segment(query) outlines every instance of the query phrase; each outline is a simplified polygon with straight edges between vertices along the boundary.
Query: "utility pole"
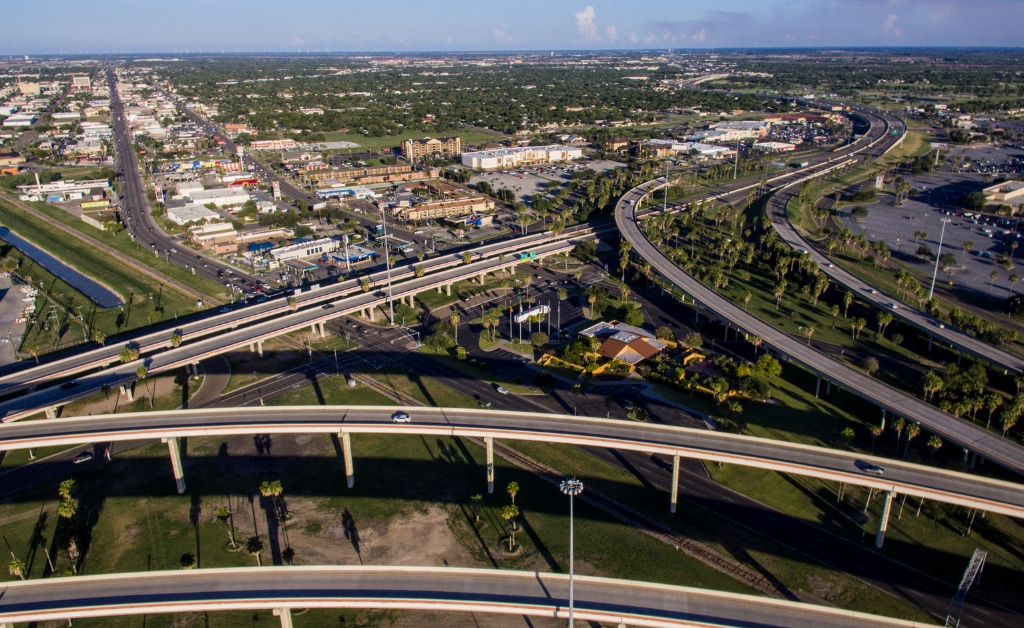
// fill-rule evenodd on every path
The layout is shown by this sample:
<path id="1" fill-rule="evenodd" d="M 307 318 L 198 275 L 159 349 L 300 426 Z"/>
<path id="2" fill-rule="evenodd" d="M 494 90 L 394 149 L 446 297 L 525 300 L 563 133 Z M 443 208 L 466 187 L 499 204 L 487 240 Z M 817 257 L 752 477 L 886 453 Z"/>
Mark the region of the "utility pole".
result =
<path id="1" fill-rule="evenodd" d="M 937 272 L 939 265 L 939 260 L 941 256 L 941 251 L 946 223 L 951 222 L 948 218 L 941 219 L 942 226 L 940 234 L 940 238 L 936 255 L 936 259 L 928 300 L 931 301 L 933 297 L 934 288 L 936 280 Z"/>

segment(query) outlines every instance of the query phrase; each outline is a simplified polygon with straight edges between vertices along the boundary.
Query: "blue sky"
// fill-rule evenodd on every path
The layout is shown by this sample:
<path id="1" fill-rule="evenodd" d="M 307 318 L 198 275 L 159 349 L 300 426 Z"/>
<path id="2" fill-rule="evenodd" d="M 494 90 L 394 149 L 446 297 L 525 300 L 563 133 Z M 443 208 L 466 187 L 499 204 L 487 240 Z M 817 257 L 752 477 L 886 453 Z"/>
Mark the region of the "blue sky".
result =
<path id="1" fill-rule="evenodd" d="M 1024 46 L 1024 0 L 524 0 L 361 0 L 6 0 L 1 3 L 0 54 L 282 51 L 366 51 L 379 52 L 426 51 L 753 47 L 926 46 Z"/>

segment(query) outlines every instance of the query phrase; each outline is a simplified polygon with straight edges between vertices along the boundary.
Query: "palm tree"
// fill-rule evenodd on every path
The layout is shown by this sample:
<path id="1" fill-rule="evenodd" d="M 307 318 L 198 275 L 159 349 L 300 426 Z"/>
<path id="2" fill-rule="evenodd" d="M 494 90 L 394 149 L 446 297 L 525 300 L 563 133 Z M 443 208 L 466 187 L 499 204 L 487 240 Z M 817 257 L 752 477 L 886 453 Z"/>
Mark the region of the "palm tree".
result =
<path id="1" fill-rule="evenodd" d="M 915 423 L 910 423 L 906 429 L 908 437 L 908 440 L 904 451 L 903 458 L 906 458 L 910 447 L 911 441 L 919 435 L 921 429 L 919 425 Z"/>
<path id="2" fill-rule="evenodd" d="M 458 325 L 461 320 L 460 316 L 457 312 L 453 310 L 449 316 L 449 320 L 453 327 L 454 340 L 456 344 L 458 344 L 457 333 L 458 329 Z"/>
<path id="3" fill-rule="evenodd" d="M 786 280 L 782 280 L 776 284 L 774 288 L 774 295 L 776 299 L 776 310 L 778 310 L 782 299 L 785 293 L 786 287 Z"/>
<path id="4" fill-rule="evenodd" d="M 472 496 L 470 500 L 470 508 L 474 515 L 476 522 L 479 522 L 479 513 L 482 507 L 483 501 L 482 495 L 478 494 Z"/>
<path id="5" fill-rule="evenodd" d="M 832 325 L 832 329 L 836 328 L 835 327 L 835 321 L 840 309 L 838 305 L 831 305 Z"/>
<path id="6" fill-rule="evenodd" d="M 930 451 L 932 457 L 934 457 L 944 444 L 942 438 L 937 435 L 933 435 L 927 440 L 927 445 Z"/>
<path id="7" fill-rule="evenodd" d="M 296 298 L 292 296 L 293 297 L 288 297 L 287 302 L 288 306 L 293 310 L 291 311 L 296 311 L 298 306 L 297 300 Z"/>
<path id="8" fill-rule="evenodd" d="M 262 566 L 261 553 L 265 546 L 259 536 L 253 536 L 248 539 L 246 543 L 246 549 L 247 553 L 255 557 L 257 561 L 258 566 Z"/>
<path id="9" fill-rule="evenodd" d="M 414 267 L 414 274 L 416 278 L 422 277 L 425 273 L 425 269 L 423 265 L 419 264 Z"/>
<path id="10" fill-rule="evenodd" d="M 515 495 L 519 492 L 520 488 L 517 482 L 513 481 L 508 484 L 506 489 L 510 496 L 514 505 L 515 502 Z"/>
<path id="11" fill-rule="evenodd" d="M 128 344 L 119 351 L 119 358 L 121 363 L 128 363 L 137 360 L 139 356 L 138 350 Z"/>
<path id="12" fill-rule="evenodd" d="M 998 278 L 999 275 L 997 271 L 994 270 L 989 273 L 990 284 L 990 288 L 988 294 L 992 295 L 991 294 L 992 289 L 994 285 L 994 281 Z"/>
<path id="13" fill-rule="evenodd" d="M 746 291 L 742 297 L 742 298 L 744 305 L 744 310 L 747 311 L 748 304 L 749 302 L 752 298 L 752 294 L 748 291 L 747 292 Z"/>
<path id="14" fill-rule="evenodd" d="M 893 424 L 893 428 L 897 435 L 896 450 L 897 456 L 902 433 L 906 427 L 906 421 L 901 417 L 897 417 Z"/>
<path id="15" fill-rule="evenodd" d="M 77 512 L 77 503 L 72 499 L 64 499 L 58 507 L 57 514 L 62 518 L 70 520 L 74 517 Z"/>
<path id="16" fill-rule="evenodd" d="M 462 257 L 463 261 L 463 263 L 467 265 L 471 263 L 472 261 L 472 253 L 469 251 L 465 251 L 467 252 L 464 252 Z"/>
<path id="17" fill-rule="evenodd" d="M 984 397 L 984 406 L 988 411 L 988 419 L 986 429 L 990 429 L 993 412 L 1003 405 L 1003 397 L 997 393 L 992 392 Z"/>
<path id="18" fill-rule="evenodd" d="M 501 517 L 512 524 L 512 529 L 510 539 L 509 551 L 512 551 L 515 541 L 515 534 L 516 528 L 515 519 L 520 513 L 518 507 L 513 504 L 504 506 L 501 512 Z"/>
<path id="19" fill-rule="evenodd" d="M 610 418 L 610 409 L 614 406 L 615 402 L 614 398 L 607 395 L 604 399 L 604 405 L 606 409 L 606 418 Z"/>
<path id="20" fill-rule="evenodd" d="M 136 370 L 137 379 L 144 384 L 146 392 L 148 393 L 148 383 L 147 385 L 146 380 L 148 373 L 148 369 L 144 365 L 140 365 Z M 153 402 L 151 399 L 151 409 L 153 406 Z M 154 398 L 155 396 L 155 386 L 154 388 Z"/>
<path id="21" fill-rule="evenodd" d="M 805 326 L 802 332 L 807 338 L 807 343 L 809 347 L 811 344 L 811 337 L 816 331 L 814 326 Z"/>
<path id="22" fill-rule="evenodd" d="M 230 511 L 226 506 L 221 506 L 216 512 L 216 518 L 223 522 L 227 528 L 229 536 L 229 546 L 233 549 L 237 547 L 234 535 L 233 522 L 233 518 Z"/>
<path id="23" fill-rule="evenodd" d="M 854 299 L 853 293 L 848 291 L 843 295 L 844 313 L 844 318 L 848 318 L 848 310 Z"/>
<path id="24" fill-rule="evenodd" d="M 629 300 L 629 296 L 631 292 L 630 288 L 627 285 L 623 284 L 620 287 L 620 292 L 621 300 L 625 305 Z"/>
<path id="25" fill-rule="evenodd" d="M 176 348 L 180 346 L 182 341 L 182 337 L 179 332 L 175 331 L 170 335 L 169 343 L 172 348 Z"/>
<path id="26" fill-rule="evenodd" d="M 967 253 L 974 248 L 974 243 L 970 241 L 964 241 L 961 246 L 963 251 L 961 262 L 961 268 L 965 267 Z"/>
<path id="27" fill-rule="evenodd" d="M 763 342 L 762 338 L 758 335 L 754 335 L 750 340 L 751 344 L 755 347 L 755 357 L 756 359 L 759 347 Z"/>
<path id="28" fill-rule="evenodd" d="M 873 426 L 870 431 L 870 433 L 872 444 L 871 452 L 873 456 L 875 443 L 877 439 L 882 433 L 881 427 L 877 426 Z"/>
<path id="29" fill-rule="evenodd" d="M 25 563 L 21 559 L 12 556 L 12 560 L 10 561 L 8 569 L 9 575 L 20 578 L 21 580 L 25 580 Z"/>

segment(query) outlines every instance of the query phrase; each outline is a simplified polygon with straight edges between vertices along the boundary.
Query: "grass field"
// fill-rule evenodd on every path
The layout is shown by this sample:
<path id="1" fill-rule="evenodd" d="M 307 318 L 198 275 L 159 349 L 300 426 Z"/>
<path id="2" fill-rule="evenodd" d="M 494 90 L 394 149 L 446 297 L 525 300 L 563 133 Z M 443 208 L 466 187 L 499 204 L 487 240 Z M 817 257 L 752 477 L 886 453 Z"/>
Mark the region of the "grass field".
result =
<path id="1" fill-rule="evenodd" d="M 352 142 L 357 144 L 361 147 L 375 150 L 387 147 L 391 148 L 398 147 L 405 139 L 420 139 L 432 135 L 427 133 L 418 131 L 408 131 L 401 134 L 382 137 L 373 137 L 357 134 L 338 132 L 328 132 L 324 134 L 327 142 Z M 506 135 L 496 132 L 489 132 L 473 129 L 450 132 L 440 135 L 434 133 L 433 136 L 460 136 L 463 145 L 473 145 L 506 139 Z"/>
<path id="2" fill-rule="evenodd" d="M 44 203 L 32 203 L 33 207 L 51 218 L 104 244 L 142 263 L 156 271 L 178 281 L 203 294 L 227 301 L 230 297 L 222 285 L 199 275 L 194 275 L 180 266 L 168 262 L 163 258 L 154 255 L 151 249 L 143 243 L 132 242 L 126 231 L 118 234 L 94 228 L 64 211 Z"/>
<path id="3" fill-rule="evenodd" d="M 121 295 L 126 304 L 123 312 L 118 308 L 100 309 L 74 289 L 59 281 L 54 289 L 56 293 L 75 297 L 75 304 L 82 306 L 83 315 L 92 319 L 94 326 L 109 336 L 121 331 L 150 325 L 155 310 L 162 307 L 162 313 L 157 313 L 158 318 L 174 317 L 176 313 L 191 313 L 194 309 L 195 299 L 172 286 L 166 285 L 124 266 L 101 250 L 77 239 L 70 239 L 56 227 L 0 201 L 0 222 L 30 241 L 86 275 L 94 278 Z M 49 345 L 49 338 L 41 335 L 41 329 L 39 325 L 27 330 L 24 343 L 37 343 L 41 346 Z M 53 278 L 49 273 L 41 273 L 39 266 L 26 264 L 19 270 L 25 275 L 32 275 L 34 280 Z M 48 288 L 54 281 L 49 279 Z"/>

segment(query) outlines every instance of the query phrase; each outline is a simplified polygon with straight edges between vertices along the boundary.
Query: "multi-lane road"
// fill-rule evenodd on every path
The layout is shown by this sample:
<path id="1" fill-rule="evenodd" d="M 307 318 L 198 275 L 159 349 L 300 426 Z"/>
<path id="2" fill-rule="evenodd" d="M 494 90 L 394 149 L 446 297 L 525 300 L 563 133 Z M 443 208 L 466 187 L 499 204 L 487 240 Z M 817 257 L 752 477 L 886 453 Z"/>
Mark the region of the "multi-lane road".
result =
<path id="1" fill-rule="evenodd" d="M 112 68 L 107 68 L 107 75 L 110 93 L 114 140 L 121 183 L 120 189 L 123 224 L 136 241 L 148 247 L 161 257 L 214 281 L 221 283 L 216 272 L 231 269 L 238 276 L 249 281 L 253 278 L 221 261 L 198 254 L 173 237 L 168 235 L 157 225 L 150 214 L 150 207 L 133 145 L 133 140 L 119 92 L 117 79 Z"/>
<path id="2" fill-rule="evenodd" d="M 105 347 L 94 347 L 60 359 L 25 366 L 0 377 L 0 395 L 7 395 L 69 377 L 115 362 L 122 347 L 131 344 L 142 354 L 169 346 L 170 330 L 154 331 L 143 330 L 138 333 L 119 337 L 117 342 Z M 243 326 L 285 313 L 290 309 L 285 299 L 280 297 L 262 302 L 253 302 L 247 305 L 238 304 L 218 313 L 212 312 L 207 316 L 187 322 L 176 328 L 184 344 L 202 337 Z M 499 258 L 505 254 L 509 266 L 519 252 L 526 252 L 551 241 L 586 236 L 589 232 L 587 226 L 564 231 L 557 236 L 547 232 L 478 247 L 471 251 L 475 260 Z M 299 307 L 304 307 L 358 292 L 363 281 L 367 281 L 375 291 L 387 281 L 386 272 L 377 272 L 359 277 L 303 290 L 294 294 Z M 429 258 L 419 264 L 427 274 L 464 264 L 462 254 L 446 253 Z M 390 272 L 393 282 L 415 277 L 414 261 L 395 266 Z"/>
<path id="3" fill-rule="evenodd" d="M 0 421 L 16 420 L 100 391 L 104 386 L 113 387 L 129 384 L 137 379 L 136 370 L 143 365 L 153 374 L 196 363 L 208 357 L 244 347 L 260 348 L 263 341 L 301 329 L 318 325 L 348 313 L 371 309 L 388 302 L 389 297 L 379 286 L 372 291 L 358 292 L 331 303 L 330 307 L 312 307 L 289 313 L 280 311 L 267 319 L 235 330 L 192 342 L 126 363 L 116 364 L 104 370 L 82 375 L 73 381 L 73 385 L 50 386 L 0 403 Z M 472 277 L 476 277 L 515 265 L 515 257 L 504 259 L 497 257 L 450 268 L 394 285 L 390 292 L 396 300 Z M 540 257 L 571 250 L 575 246 L 576 238 L 551 241 L 530 247 Z M 314 292 L 302 303 L 316 305 L 317 300 L 323 300 Z M 232 321 L 225 321 L 222 327 L 233 327 Z M 169 343 L 169 333 L 167 339 L 156 343 Z M 12 375 L 12 381 L 17 382 L 17 375 Z M 578 237 L 591 237 L 585 234 Z"/>
<path id="4" fill-rule="evenodd" d="M 358 566 L 311 567 L 300 566 L 152 572 L 0 583 L 0 625 L 111 616 L 265 609 L 283 615 L 281 625 L 291 628 L 291 609 L 318 608 L 361 608 L 488 613 L 564 618 L 569 616 L 569 575 L 537 572 L 436 567 L 392 567 Z M 756 626 L 763 628 L 831 628 L 914 627 L 922 624 L 809 604 L 684 587 L 577 575 L 574 582 L 574 618 L 609 625 L 672 627 Z"/>
<path id="5" fill-rule="evenodd" d="M 638 224 L 635 210 L 641 199 L 654 189 L 665 184 L 662 178 L 638 186 L 623 196 L 616 207 L 616 221 L 621 233 L 632 245 L 635 252 L 651 264 L 661 276 L 665 277 L 717 316 L 731 323 L 744 332 L 761 337 L 765 344 L 822 377 L 839 384 L 845 389 L 878 405 L 882 410 L 918 423 L 947 440 L 1018 472 L 1024 472 L 1024 450 L 1018 445 L 955 417 L 819 352 L 759 319 L 705 286 L 670 260 L 644 236 Z M 819 162 L 789 176 L 788 180 L 779 181 L 776 185 L 788 185 L 836 166 L 834 159 L 830 162 Z"/>
<path id="6" fill-rule="evenodd" d="M 833 263 L 802 236 L 789 220 L 787 208 L 790 201 L 797 192 L 797 188 L 793 186 L 779 190 L 769 202 L 769 212 L 773 226 L 783 241 L 795 249 L 808 252 L 826 275 L 838 284 L 853 292 L 858 298 L 892 314 L 938 341 L 951 346 L 964 353 L 1015 372 L 1024 372 L 1024 359 L 950 326 L 946 326 L 938 319 L 913 307 L 897 298 L 879 291 L 872 292 L 868 284 L 840 266 Z"/>
<path id="7" fill-rule="evenodd" d="M 409 423 L 392 422 L 393 407 L 353 406 L 325 406 L 311 416 L 308 406 L 229 408 L 89 416 L 0 426 L 0 451 L 91 443 L 178 437 L 292 433 L 352 433 L 423 434 L 567 443 L 583 446 L 646 452 L 755 467 L 857 485 L 1024 518 L 1024 487 L 1016 484 L 897 461 L 786 442 L 697 429 L 576 416 L 502 410 L 444 408 L 404 408 L 414 419 Z"/>

